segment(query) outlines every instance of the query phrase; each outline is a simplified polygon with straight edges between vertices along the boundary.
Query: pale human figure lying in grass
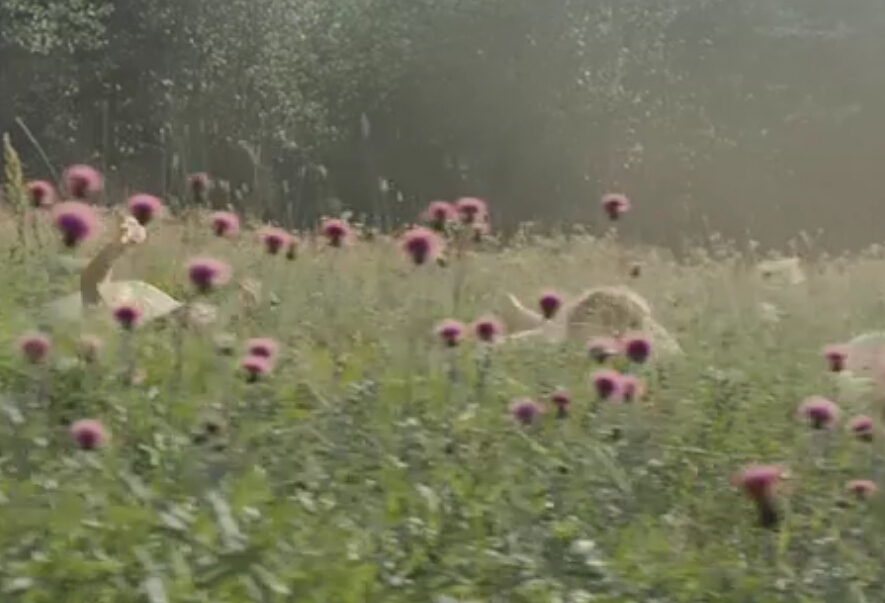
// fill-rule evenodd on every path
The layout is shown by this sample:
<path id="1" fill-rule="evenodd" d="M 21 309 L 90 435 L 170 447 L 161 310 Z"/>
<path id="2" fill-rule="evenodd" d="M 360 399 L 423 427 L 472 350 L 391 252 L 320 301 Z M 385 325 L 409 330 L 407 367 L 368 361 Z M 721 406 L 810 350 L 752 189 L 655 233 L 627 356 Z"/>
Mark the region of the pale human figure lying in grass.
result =
<path id="1" fill-rule="evenodd" d="M 622 336 L 629 332 L 640 332 L 650 339 L 655 354 L 660 357 L 682 355 L 682 349 L 674 337 L 653 318 L 650 305 L 641 295 L 626 286 L 603 286 L 589 289 L 577 297 L 565 303 L 552 319 L 547 320 L 539 313 L 527 308 L 513 295 L 508 293 L 508 298 L 512 307 L 506 318 L 508 333 L 507 341 L 542 338 L 554 342 L 570 341 L 585 344 L 594 336 Z"/>
<path id="2" fill-rule="evenodd" d="M 86 317 L 86 311 L 92 308 L 101 308 L 106 311 L 126 303 L 137 305 L 140 311 L 142 323 L 168 316 L 184 305 L 150 283 L 136 280 L 111 281 L 113 264 L 125 254 L 127 250 L 146 241 L 147 233 L 144 227 L 132 216 L 117 218 L 112 240 L 100 249 L 80 273 L 80 290 L 49 303 L 46 309 L 50 319 L 64 321 L 79 321 Z M 191 304 L 188 317 L 197 323 L 208 323 L 215 319 L 216 309 L 208 304 Z"/>
<path id="3" fill-rule="evenodd" d="M 840 401 L 864 401 L 879 404 L 885 401 L 885 331 L 863 333 L 855 337 L 843 346 L 844 356 L 844 365 L 841 371 L 835 373 L 839 393 Z"/>

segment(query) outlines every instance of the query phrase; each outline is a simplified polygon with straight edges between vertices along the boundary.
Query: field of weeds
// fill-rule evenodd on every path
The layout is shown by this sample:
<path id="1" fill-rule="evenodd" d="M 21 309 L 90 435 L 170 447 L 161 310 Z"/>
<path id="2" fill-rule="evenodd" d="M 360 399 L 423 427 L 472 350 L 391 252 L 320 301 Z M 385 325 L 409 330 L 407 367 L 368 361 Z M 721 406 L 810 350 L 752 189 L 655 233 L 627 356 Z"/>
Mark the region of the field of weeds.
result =
<path id="1" fill-rule="evenodd" d="M 79 290 L 79 258 L 90 259 L 116 230 L 113 214 L 85 215 L 94 183 L 79 191 L 68 175 L 75 204 L 6 210 L 0 277 L 0 384 L 0 562 L 3 602 L 402 602 L 870 602 L 882 600 L 885 510 L 874 488 L 884 472 L 878 388 L 846 394 L 835 379 L 846 348 L 824 348 L 883 325 L 883 254 L 804 262 L 805 280 L 792 284 L 761 276 L 754 255 L 715 243 L 678 263 L 661 253 L 619 243 L 615 233 L 525 236 L 503 249 L 459 228 L 370 237 L 346 222 L 327 222 L 315 233 L 289 233 L 220 221 L 234 218 L 197 212 L 172 218 L 153 204 L 142 217 L 148 236 L 115 263 L 112 281 L 143 280 L 172 295 L 185 309 L 148 323 L 137 298 L 91 309 L 81 321 L 58 322 L 45 309 L 52 299 Z M 507 338 L 516 323 L 507 293 L 533 308 L 541 294 L 568 299 L 591 286 L 625 284 L 644 296 L 684 353 L 628 357 L 623 345 L 604 353 L 575 338 Z M 88 235 L 78 239 L 64 212 L 88 223 Z M 5 196 L 44 203 L 13 183 Z M 405 236 L 425 239 L 404 248 Z M 208 313 L 188 314 L 199 303 Z"/>

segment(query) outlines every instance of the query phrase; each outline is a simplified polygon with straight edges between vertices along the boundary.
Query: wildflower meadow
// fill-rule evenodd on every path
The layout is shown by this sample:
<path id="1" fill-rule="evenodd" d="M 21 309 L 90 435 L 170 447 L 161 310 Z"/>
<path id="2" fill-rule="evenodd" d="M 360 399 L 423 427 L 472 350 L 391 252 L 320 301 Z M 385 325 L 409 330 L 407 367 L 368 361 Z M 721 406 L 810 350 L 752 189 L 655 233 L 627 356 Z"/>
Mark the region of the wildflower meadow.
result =
<path id="1" fill-rule="evenodd" d="M 375 232 L 344 215 L 326 217 L 310 232 L 294 232 L 227 211 L 176 210 L 148 192 L 114 200 L 94 167 L 70 166 L 58 182 L 32 182 L 7 160 L 0 279 L 0 592 L 2 601 L 36 603 L 298 602 L 302 603 L 867 602 L 882 601 L 885 507 L 877 490 L 884 477 L 885 358 L 873 353 L 866 388 L 846 388 L 841 374 L 856 368 L 852 337 L 883 326 L 883 250 L 829 258 L 799 240 L 788 253 L 799 258 L 805 277 L 781 282 L 755 269 L 768 255 L 714 237 L 680 258 L 621 236 L 639 200 L 620 190 L 592 202 L 607 226 L 540 236 L 527 229 L 504 245 L 495 235 L 495 202 L 471 198 L 433 203 L 402 232 Z M 578 336 L 562 314 L 577 306 L 573 296 L 598 285 L 629 288 L 672 345 L 635 322 L 622 329 L 615 311 Z M 212 184 L 212 174 L 196 174 L 186 184 L 196 207 Z M 508 296 L 522 301 L 525 328 Z"/>

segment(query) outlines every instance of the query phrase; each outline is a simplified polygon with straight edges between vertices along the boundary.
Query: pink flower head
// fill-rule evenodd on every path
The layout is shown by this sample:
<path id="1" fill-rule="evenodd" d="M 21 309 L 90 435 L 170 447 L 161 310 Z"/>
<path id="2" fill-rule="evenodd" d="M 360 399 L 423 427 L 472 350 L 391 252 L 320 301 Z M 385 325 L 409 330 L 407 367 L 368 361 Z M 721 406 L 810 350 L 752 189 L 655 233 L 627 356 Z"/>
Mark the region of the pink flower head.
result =
<path id="1" fill-rule="evenodd" d="M 279 345 L 277 341 L 271 338 L 263 337 L 249 339 L 246 343 L 246 348 L 248 356 L 255 356 L 264 358 L 269 360 L 273 360 L 277 357 L 279 350 Z"/>
<path id="2" fill-rule="evenodd" d="M 494 343 L 503 331 L 503 325 L 495 316 L 486 316 L 480 318 L 474 322 L 473 327 L 474 334 L 478 340 L 484 343 Z"/>
<path id="3" fill-rule="evenodd" d="M 747 465 L 732 479 L 736 486 L 742 489 L 745 494 L 755 502 L 770 501 L 774 494 L 774 489 L 784 475 L 785 469 L 779 465 Z"/>
<path id="4" fill-rule="evenodd" d="M 30 204 L 32 208 L 45 208 L 50 206 L 56 201 L 56 192 L 53 185 L 45 181 L 32 181 L 27 184 L 27 191 Z"/>
<path id="5" fill-rule="evenodd" d="M 83 362 L 89 364 L 93 363 L 97 360 L 103 346 L 102 340 L 96 336 L 92 335 L 84 335 L 79 340 L 77 348 L 77 353 Z"/>
<path id="6" fill-rule="evenodd" d="M 635 375 L 623 375 L 621 382 L 622 397 L 625 402 L 632 402 L 641 400 L 645 397 L 647 390 L 645 383 L 643 380 Z"/>
<path id="7" fill-rule="evenodd" d="M 286 259 L 291 261 L 297 259 L 298 249 L 298 240 L 294 237 L 292 237 L 289 242 L 287 246 L 285 255 Z"/>
<path id="8" fill-rule="evenodd" d="M 568 409 L 571 399 L 567 391 L 560 388 L 553 392 L 551 396 L 551 401 L 556 408 L 557 418 L 565 418 L 568 414 Z"/>
<path id="9" fill-rule="evenodd" d="M 277 227 L 266 227 L 259 232 L 259 236 L 263 243 L 266 251 L 270 255 L 277 255 L 282 248 L 291 240 L 291 235 L 286 231 Z"/>
<path id="10" fill-rule="evenodd" d="M 335 218 L 331 218 L 324 221 L 321 226 L 321 232 L 331 246 L 335 248 L 342 247 L 350 235 L 351 229 L 347 222 L 343 220 Z"/>
<path id="11" fill-rule="evenodd" d="M 780 481 L 784 477 L 785 471 L 783 467 L 776 465 L 749 465 L 733 478 L 733 482 L 756 504 L 759 514 L 759 523 L 762 528 L 775 529 L 779 523 L 780 517 L 775 504 L 775 488 Z"/>
<path id="12" fill-rule="evenodd" d="M 445 230 L 447 225 L 458 217 L 458 211 L 451 203 L 444 201 L 432 201 L 424 213 L 423 218 L 433 230 L 441 232 Z"/>
<path id="13" fill-rule="evenodd" d="M 205 294 L 209 293 L 218 287 L 228 283 L 231 277 L 231 270 L 229 265 L 223 262 L 213 258 L 194 258 L 189 261 L 187 267 L 188 275 L 191 282 L 195 289 L 200 293 Z"/>
<path id="14" fill-rule="evenodd" d="M 463 224 L 471 224 L 485 220 L 488 213 L 487 204 L 481 199 L 470 197 L 465 197 L 455 201 L 455 208 Z"/>
<path id="15" fill-rule="evenodd" d="M 150 222 L 162 212 L 164 206 L 161 200 L 155 196 L 144 193 L 139 193 L 130 197 L 126 203 L 131 214 L 142 226 L 146 225 Z"/>
<path id="16" fill-rule="evenodd" d="M 621 387 L 622 383 L 622 375 L 616 371 L 609 369 L 601 369 L 591 374 L 591 380 L 594 389 L 598 397 L 603 400 L 610 399 L 616 397 L 622 393 Z"/>
<path id="17" fill-rule="evenodd" d="M 73 423 L 70 427 L 70 434 L 75 444 L 82 450 L 90 451 L 98 449 L 104 446 L 109 438 L 107 431 L 102 423 L 96 420 L 90 419 L 82 419 Z"/>
<path id="18" fill-rule="evenodd" d="M 81 164 L 68 167 L 65 171 L 62 178 L 66 192 L 72 198 L 78 200 L 87 200 L 102 191 L 104 185 L 102 176 L 97 170 L 90 166 Z"/>
<path id="19" fill-rule="evenodd" d="M 812 396 L 805 399 L 799 406 L 799 415 L 806 420 L 812 428 L 817 430 L 829 428 L 835 421 L 839 414 L 839 407 L 833 402 L 828 399 L 821 396 Z"/>
<path id="20" fill-rule="evenodd" d="M 266 376 L 270 373 L 273 367 L 272 361 L 264 357 L 252 355 L 245 355 L 240 362 L 240 366 L 244 373 L 247 383 L 254 383 Z"/>
<path id="21" fill-rule="evenodd" d="M 862 414 L 851 419 L 849 425 L 849 429 L 854 436 L 859 440 L 866 442 L 871 442 L 873 439 L 874 425 L 873 420 L 869 417 Z"/>
<path id="22" fill-rule="evenodd" d="M 63 244 L 67 247 L 71 248 L 75 247 L 90 237 L 95 231 L 99 222 L 98 216 L 91 206 L 78 201 L 67 201 L 55 206 L 53 213 L 53 221 L 56 228 L 61 234 Z"/>
<path id="23" fill-rule="evenodd" d="M 128 331 L 134 329 L 138 324 L 143 316 L 141 310 L 137 305 L 130 303 L 121 303 L 114 308 L 112 313 L 114 318 L 120 327 Z"/>
<path id="24" fill-rule="evenodd" d="M 218 211 L 211 214 L 210 219 L 212 229 L 215 235 L 219 237 L 229 237 L 234 236 L 239 232 L 240 226 L 240 222 L 239 218 L 235 213 L 227 211 Z"/>
<path id="25" fill-rule="evenodd" d="M 459 321 L 451 319 L 446 319 L 437 326 L 436 331 L 438 336 L 446 346 L 451 348 L 456 347 L 460 344 L 464 330 L 464 325 Z"/>
<path id="26" fill-rule="evenodd" d="M 18 346 L 21 353 L 25 360 L 32 364 L 38 364 L 43 362 L 49 353 L 51 346 L 51 342 L 48 336 L 44 334 L 35 332 L 26 334 L 19 339 Z"/>
<path id="27" fill-rule="evenodd" d="M 602 199 L 601 204 L 604 211 L 611 221 L 618 221 L 622 215 L 631 209 L 631 204 L 629 200 L 624 194 L 606 194 Z"/>
<path id="28" fill-rule="evenodd" d="M 545 319 L 549 320 L 553 318 L 562 306 L 562 300 L 558 293 L 549 290 L 543 292 L 539 297 L 538 304 Z"/>
<path id="29" fill-rule="evenodd" d="M 610 337 L 594 337 L 587 343 L 588 354 L 591 359 L 598 363 L 605 363 L 609 358 L 618 354 L 620 349 L 617 341 Z"/>
<path id="30" fill-rule="evenodd" d="M 651 354 L 651 343 L 647 338 L 639 334 L 632 334 L 624 338 L 623 343 L 623 348 L 625 356 L 634 363 L 641 364 L 645 363 Z"/>
<path id="31" fill-rule="evenodd" d="M 204 200 L 206 195 L 211 187 L 211 181 L 207 173 L 203 172 L 198 172 L 188 176 L 187 182 L 188 188 L 194 200 L 199 201 Z"/>
<path id="32" fill-rule="evenodd" d="M 844 370 L 848 354 L 848 346 L 841 344 L 826 346 L 823 353 L 828 365 L 830 371 L 833 372 L 838 373 Z"/>
<path id="33" fill-rule="evenodd" d="M 409 230 L 404 234 L 401 245 L 403 250 L 410 258 L 415 265 L 419 266 L 423 265 L 429 260 L 435 258 L 439 251 L 441 246 L 441 242 L 437 234 L 428 228 L 418 227 Z"/>
<path id="34" fill-rule="evenodd" d="M 511 404 L 510 409 L 512 415 L 521 425 L 531 425 L 538 417 L 542 411 L 541 407 L 537 403 L 530 399 L 518 399 Z"/>
<path id="35" fill-rule="evenodd" d="M 859 500 L 866 500 L 875 494 L 878 488 L 874 481 L 862 479 L 848 481 L 846 485 L 846 490 L 853 495 Z"/>

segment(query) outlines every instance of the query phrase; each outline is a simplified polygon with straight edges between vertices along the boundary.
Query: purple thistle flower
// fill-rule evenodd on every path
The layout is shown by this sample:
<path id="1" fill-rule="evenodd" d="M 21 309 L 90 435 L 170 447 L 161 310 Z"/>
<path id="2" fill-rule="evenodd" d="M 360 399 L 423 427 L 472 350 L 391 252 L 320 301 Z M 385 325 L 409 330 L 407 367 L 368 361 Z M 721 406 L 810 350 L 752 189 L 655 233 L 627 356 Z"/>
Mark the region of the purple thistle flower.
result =
<path id="1" fill-rule="evenodd" d="M 130 197 L 126 203 L 131 214 L 142 226 L 146 225 L 159 215 L 164 206 L 161 200 L 155 196 L 143 193 L 139 193 Z"/>
<path id="2" fill-rule="evenodd" d="M 435 258 L 439 251 L 441 246 L 441 242 L 437 234 L 429 229 L 421 227 L 416 227 L 406 232 L 403 237 L 401 245 L 404 252 L 412 261 L 417 266 L 423 265 L 429 260 Z"/>
<path id="3" fill-rule="evenodd" d="M 90 451 L 96 450 L 102 447 L 107 443 L 108 437 L 107 431 L 102 423 L 96 420 L 90 419 L 82 419 L 73 423 L 70 428 L 70 434 L 74 442 L 81 450 Z"/>
<path id="4" fill-rule="evenodd" d="M 567 391 L 563 389 L 556 389 L 551 396 L 551 401 L 556 409 L 556 417 L 562 419 L 568 417 L 568 409 L 571 402 L 571 399 Z"/>
<path id="5" fill-rule="evenodd" d="M 765 528 L 772 529 L 778 525 L 780 518 L 775 505 L 775 488 L 785 473 L 784 468 L 777 465 L 749 465 L 734 477 L 733 481 L 758 507 L 760 525 Z"/>
<path id="6" fill-rule="evenodd" d="M 503 331 L 503 325 L 495 316 L 486 316 L 477 320 L 473 326 L 474 334 L 479 341 L 490 344 L 494 343 Z"/>
<path id="7" fill-rule="evenodd" d="M 651 354 L 651 343 L 647 338 L 639 334 L 635 334 L 624 337 L 623 347 L 625 356 L 634 363 L 638 364 L 642 364 L 646 362 Z"/>
<path id="8" fill-rule="evenodd" d="M 113 317 L 121 328 L 128 331 L 132 330 L 137 326 L 141 319 L 142 315 L 141 309 L 137 305 L 130 303 L 121 303 L 113 309 Z"/>
<path id="9" fill-rule="evenodd" d="M 452 348 L 456 347 L 460 344 L 464 330 L 464 325 L 459 321 L 452 319 L 446 319 L 439 324 L 436 329 L 436 333 L 445 346 Z"/>
<path id="10" fill-rule="evenodd" d="M 335 218 L 331 218 L 324 221 L 321 226 L 320 230 L 322 234 L 326 239 L 330 246 L 337 248 L 342 247 L 350 236 L 351 230 L 349 225 L 343 220 Z"/>
<path id="11" fill-rule="evenodd" d="M 644 398 L 646 394 L 646 386 L 644 381 L 635 375 L 623 375 L 621 379 L 622 399 L 628 403 L 638 401 Z"/>
<path id="12" fill-rule="evenodd" d="M 445 201 L 433 201 L 428 206 L 423 215 L 423 218 L 433 230 L 440 232 L 445 231 L 447 225 L 458 217 L 458 212 L 454 206 L 450 203 Z"/>
<path id="13" fill-rule="evenodd" d="M 198 172 L 188 176 L 187 182 L 188 188 L 194 201 L 200 202 L 204 201 L 207 194 L 211 186 L 211 180 L 207 173 L 203 172 Z"/>
<path id="14" fill-rule="evenodd" d="M 622 215 L 631 210 L 631 204 L 628 198 L 621 194 L 607 194 L 602 199 L 601 204 L 604 211 L 611 221 L 618 221 Z"/>
<path id="15" fill-rule="evenodd" d="M 540 294 L 538 302 L 541 312 L 545 319 L 550 320 L 553 318 L 562 306 L 562 300 L 558 293 L 548 289 Z"/>
<path id="16" fill-rule="evenodd" d="M 93 208 L 87 204 L 77 201 L 67 201 L 55 206 L 53 212 L 54 225 L 61 235 L 63 244 L 67 247 L 72 248 L 77 246 L 89 238 L 96 230 L 99 220 Z"/>
<path id="17" fill-rule="evenodd" d="M 470 197 L 465 197 L 455 201 L 455 208 L 463 224 L 472 224 L 486 219 L 488 214 L 487 204 L 481 199 Z"/>
<path id="18" fill-rule="evenodd" d="M 846 490 L 859 500 L 867 500 L 875 494 L 878 488 L 874 481 L 864 479 L 850 480 L 846 485 Z"/>
<path id="19" fill-rule="evenodd" d="M 622 375 L 616 371 L 609 369 L 601 369 L 591 374 L 591 380 L 594 389 L 598 397 L 603 400 L 615 398 L 621 394 Z"/>
<path id="20" fill-rule="evenodd" d="M 194 258 L 189 261 L 187 267 L 188 275 L 192 284 L 199 293 L 204 294 L 210 293 L 216 288 L 225 284 L 231 279 L 231 269 L 226 263 L 212 258 Z"/>
<path id="21" fill-rule="evenodd" d="M 824 350 L 824 356 L 827 362 L 830 371 L 833 372 L 838 373 L 844 370 L 849 351 L 848 346 L 841 344 L 827 346 Z"/>
<path id="22" fill-rule="evenodd" d="M 839 414 L 839 407 L 833 402 L 828 399 L 821 396 L 812 396 L 805 399 L 799 406 L 799 415 L 806 420 L 814 430 L 829 429 L 836 420 Z"/>
<path id="23" fill-rule="evenodd" d="M 66 192 L 71 198 L 82 201 L 88 199 L 101 192 L 104 186 L 102 176 L 97 170 L 90 166 L 81 164 L 68 167 L 65 171 L 62 178 Z"/>
<path id="24" fill-rule="evenodd" d="M 542 411 L 541 407 L 537 403 L 530 399 L 517 399 L 511 405 L 510 410 L 512 415 L 516 421 L 523 425 L 529 425 L 535 422 Z"/>
<path id="25" fill-rule="evenodd" d="M 210 218 L 211 226 L 215 235 L 219 237 L 231 237 L 236 235 L 240 229 L 240 222 L 239 218 L 235 213 L 226 211 L 213 212 Z"/>
<path id="26" fill-rule="evenodd" d="M 51 341 L 47 335 L 40 333 L 29 333 L 24 335 L 19 339 L 18 346 L 21 353 L 25 360 L 32 364 L 40 364 L 46 359 L 51 347 Z"/>
<path id="27" fill-rule="evenodd" d="M 52 184 L 45 181 L 32 181 L 27 184 L 27 191 L 30 205 L 34 208 L 46 208 L 54 204 L 57 197 L 55 189 Z"/>
<path id="28" fill-rule="evenodd" d="M 255 356 L 264 358 L 272 361 L 277 357 L 279 350 L 279 345 L 277 341 L 271 338 L 263 337 L 249 339 L 246 343 L 246 348 L 248 356 Z"/>
<path id="29" fill-rule="evenodd" d="M 870 442 L 873 440 L 874 430 L 874 424 L 872 418 L 864 415 L 853 417 L 849 424 L 849 429 L 854 436 L 859 440 L 865 442 Z"/>
<path id="30" fill-rule="evenodd" d="M 273 367 L 272 363 L 268 358 L 252 355 L 247 355 L 241 359 L 240 366 L 244 373 L 247 383 L 255 383 L 270 373 Z"/>

